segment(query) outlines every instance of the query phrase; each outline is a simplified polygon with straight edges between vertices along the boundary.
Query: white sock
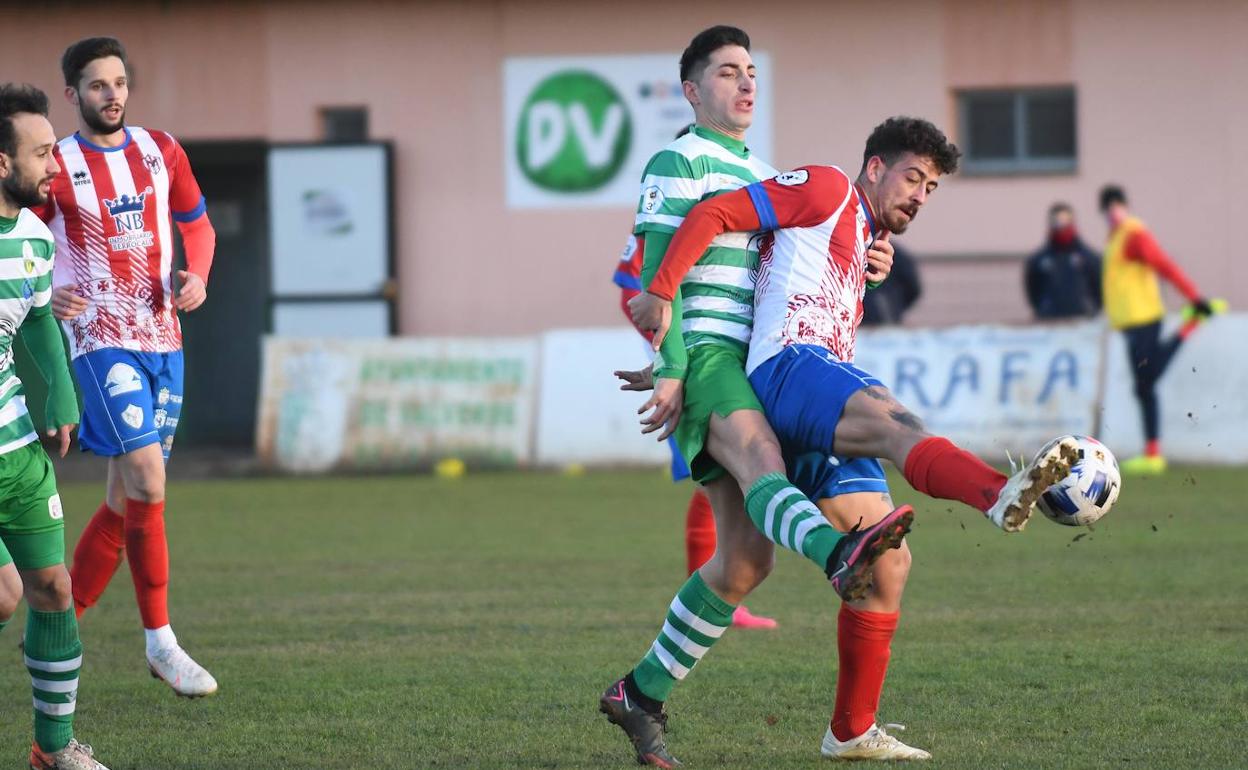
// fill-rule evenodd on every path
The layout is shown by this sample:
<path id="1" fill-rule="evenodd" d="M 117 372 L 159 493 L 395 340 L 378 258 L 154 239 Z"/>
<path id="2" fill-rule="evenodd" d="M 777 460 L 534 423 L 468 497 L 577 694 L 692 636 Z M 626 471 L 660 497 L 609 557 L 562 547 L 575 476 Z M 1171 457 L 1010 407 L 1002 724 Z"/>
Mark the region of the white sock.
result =
<path id="1" fill-rule="evenodd" d="M 156 629 L 144 629 L 146 644 L 146 652 L 149 656 L 154 654 L 159 650 L 177 646 L 177 640 L 170 625 L 166 625 Z"/>

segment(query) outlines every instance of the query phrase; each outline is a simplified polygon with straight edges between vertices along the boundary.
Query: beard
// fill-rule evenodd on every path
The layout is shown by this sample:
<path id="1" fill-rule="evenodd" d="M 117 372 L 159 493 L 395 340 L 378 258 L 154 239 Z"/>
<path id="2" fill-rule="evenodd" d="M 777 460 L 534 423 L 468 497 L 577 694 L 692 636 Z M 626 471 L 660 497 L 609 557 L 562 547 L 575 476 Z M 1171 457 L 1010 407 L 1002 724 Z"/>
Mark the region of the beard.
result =
<path id="1" fill-rule="evenodd" d="M 40 185 L 49 179 L 47 178 L 40 179 L 32 182 L 19 174 L 15 174 L 3 180 L 2 187 L 7 198 L 14 204 L 22 208 L 29 208 L 44 204 L 48 197 L 39 190 Z"/>
<path id="2" fill-rule="evenodd" d="M 882 217 L 885 226 L 891 233 L 899 235 L 905 232 L 906 229 L 913 220 L 907 218 L 898 211 L 894 209 L 889 211 L 887 217 Z"/>
<path id="3" fill-rule="evenodd" d="M 124 108 L 115 124 L 110 124 L 102 115 L 100 111 L 91 109 L 80 99 L 79 104 L 81 119 L 94 132 L 101 135 L 113 133 L 122 129 L 125 123 L 125 113 Z"/>

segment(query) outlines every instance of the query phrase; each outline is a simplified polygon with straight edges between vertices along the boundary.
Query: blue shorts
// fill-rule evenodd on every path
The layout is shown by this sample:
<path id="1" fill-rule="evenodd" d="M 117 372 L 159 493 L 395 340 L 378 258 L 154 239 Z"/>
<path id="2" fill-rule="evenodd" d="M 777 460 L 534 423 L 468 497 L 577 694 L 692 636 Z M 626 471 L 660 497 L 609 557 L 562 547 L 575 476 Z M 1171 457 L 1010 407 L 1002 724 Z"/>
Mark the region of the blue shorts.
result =
<path id="1" fill-rule="evenodd" d="M 72 360 L 84 403 L 78 441 L 83 449 L 102 456 L 117 456 L 154 443 L 160 443 L 164 459 L 168 460 L 183 401 L 183 351 L 164 353 L 139 352 L 118 348 L 105 348 L 80 355 Z"/>
<path id="2" fill-rule="evenodd" d="M 790 480 L 813 501 L 858 492 L 889 492 L 883 469 L 877 458 L 852 458 L 833 454 L 835 432 L 848 399 L 859 390 L 883 383 L 851 364 L 841 362 L 821 347 L 806 345 L 791 345 L 759 366 L 748 378 L 763 405 L 766 416 L 780 443 Z"/>

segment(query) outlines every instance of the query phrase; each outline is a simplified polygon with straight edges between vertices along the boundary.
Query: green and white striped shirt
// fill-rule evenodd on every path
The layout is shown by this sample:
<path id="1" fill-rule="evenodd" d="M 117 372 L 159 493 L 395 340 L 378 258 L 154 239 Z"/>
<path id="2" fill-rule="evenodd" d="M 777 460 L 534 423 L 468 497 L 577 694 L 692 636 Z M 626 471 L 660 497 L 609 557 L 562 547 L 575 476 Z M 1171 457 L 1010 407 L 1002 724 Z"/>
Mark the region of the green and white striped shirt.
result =
<path id="1" fill-rule="evenodd" d="M 28 209 L 22 209 L 16 219 L 0 217 L 0 454 L 8 453 L 37 440 L 37 433 L 27 410 L 22 384 L 15 373 L 13 345 L 17 331 L 32 308 L 46 308 L 50 303 L 54 245 L 53 235 L 44 223 Z"/>
<path id="2" fill-rule="evenodd" d="M 777 170 L 752 155 L 744 143 L 697 125 L 690 133 L 676 140 L 651 158 L 643 175 L 641 195 L 633 234 L 661 233 L 671 237 L 697 202 L 776 176 Z M 759 262 L 758 248 L 752 233 L 725 233 L 718 236 L 682 281 L 683 321 L 681 328 L 686 348 L 704 344 L 729 344 L 746 349 L 752 330 L 754 289 Z M 647 274 L 652 276 L 658 265 L 647 247 L 645 255 Z"/>

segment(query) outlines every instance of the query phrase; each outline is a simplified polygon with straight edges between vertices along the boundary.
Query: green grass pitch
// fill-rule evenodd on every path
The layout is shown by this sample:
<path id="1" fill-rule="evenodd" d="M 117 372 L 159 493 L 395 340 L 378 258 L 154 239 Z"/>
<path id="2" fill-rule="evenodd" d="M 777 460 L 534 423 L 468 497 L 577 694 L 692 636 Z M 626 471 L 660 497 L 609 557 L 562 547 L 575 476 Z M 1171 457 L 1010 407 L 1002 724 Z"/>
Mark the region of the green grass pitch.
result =
<path id="1" fill-rule="evenodd" d="M 221 682 L 217 697 L 184 701 L 147 675 L 129 574 L 123 565 L 104 599 L 82 622 L 86 657 L 79 697 L 77 732 L 111 768 L 628 768 L 634 760 L 623 735 L 596 712 L 597 695 L 646 650 L 683 575 L 682 525 L 689 486 L 671 485 L 656 471 L 565 476 L 542 474 L 471 474 L 457 481 L 431 478 L 269 479 L 173 484 L 168 515 L 173 567 L 172 617 L 181 641 Z M 1176 469 L 1162 479 L 1129 480 L 1114 512 L 1093 531 L 1061 527 L 1038 517 L 1021 536 L 1004 536 L 967 508 L 920 499 L 894 480 L 897 500 L 916 504 L 919 518 L 910 539 L 915 559 L 880 715 L 909 725 L 903 738 L 934 753 L 933 768 L 1242 768 L 1248 765 L 1248 477 L 1242 469 Z M 749 603 L 782 622 L 778 632 L 730 631 L 672 696 L 670 747 L 691 768 L 822 767 L 818 749 L 834 694 L 836 602 L 817 569 L 784 552 L 773 575 Z M 30 690 L 17 646 L 25 616 L 23 609 L 0 637 L 0 767 L 21 767 L 30 741 Z M 98 503 L 102 485 L 63 486 L 71 542 Z"/>

